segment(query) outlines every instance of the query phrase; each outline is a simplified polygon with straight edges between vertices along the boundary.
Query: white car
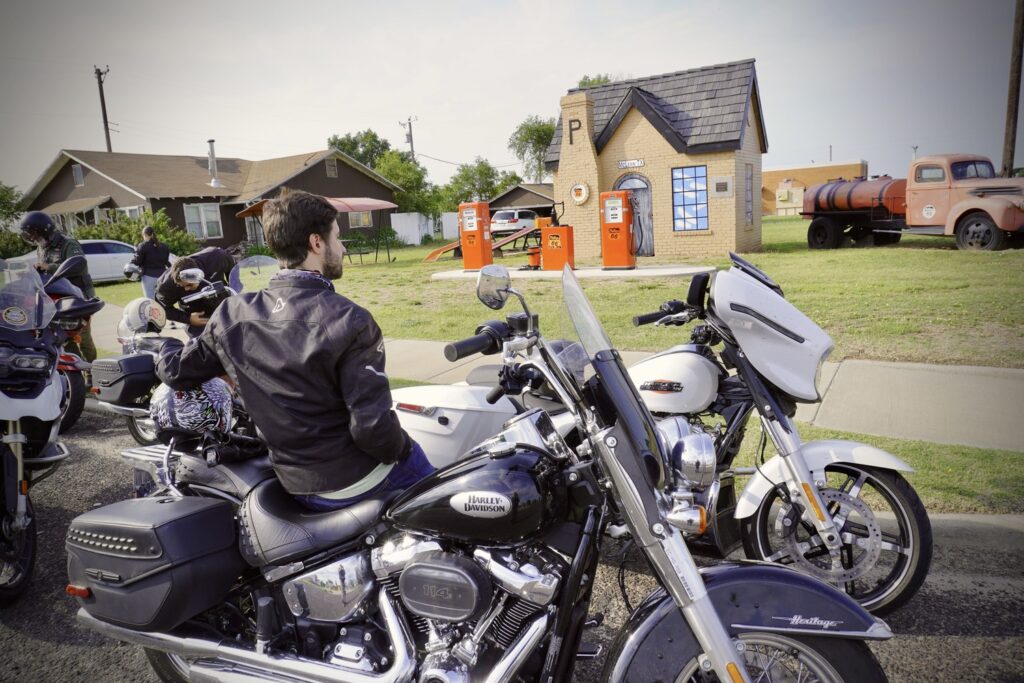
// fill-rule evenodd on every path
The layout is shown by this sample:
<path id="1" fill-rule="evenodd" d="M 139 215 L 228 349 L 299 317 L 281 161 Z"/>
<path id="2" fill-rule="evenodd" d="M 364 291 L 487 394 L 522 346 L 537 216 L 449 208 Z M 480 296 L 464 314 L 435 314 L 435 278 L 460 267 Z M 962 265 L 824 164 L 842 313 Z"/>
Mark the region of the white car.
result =
<path id="1" fill-rule="evenodd" d="M 537 213 L 531 210 L 518 209 L 516 210 L 498 210 L 491 219 L 491 233 L 497 236 L 507 236 L 529 227 L 533 228 L 536 224 Z"/>
<path id="2" fill-rule="evenodd" d="M 88 240 L 79 240 L 87 261 L 89 273 L 94 283 L 112 282 L 126 280 L 123 271 L 124 267 L 131 259 L 135 252 L 135 246 L 120 241 L 112 240 Z M 35 250 L 25 254 L 8 260 L 13 261 L 22 261 L 35 262 L 37 257 Z M 172 253 L 168 259 L 172 263 L 176 258 Z"/>

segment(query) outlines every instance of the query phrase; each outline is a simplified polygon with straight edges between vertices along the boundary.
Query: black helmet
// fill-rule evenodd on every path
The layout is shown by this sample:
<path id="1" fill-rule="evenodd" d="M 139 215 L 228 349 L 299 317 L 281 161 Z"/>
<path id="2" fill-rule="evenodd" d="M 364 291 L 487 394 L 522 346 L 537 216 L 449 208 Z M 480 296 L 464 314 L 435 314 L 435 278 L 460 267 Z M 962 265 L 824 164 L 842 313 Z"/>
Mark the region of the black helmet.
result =
<path id="1" fill-rule="evenodd" d="M 48 243 L 56 231 L 56 227 L 50 215 L 41 211 L 33 211 L 26 214 L 20 222 L 20 228 L 21 236 L 25 241 L 34 244 L 41 242 Z"/>

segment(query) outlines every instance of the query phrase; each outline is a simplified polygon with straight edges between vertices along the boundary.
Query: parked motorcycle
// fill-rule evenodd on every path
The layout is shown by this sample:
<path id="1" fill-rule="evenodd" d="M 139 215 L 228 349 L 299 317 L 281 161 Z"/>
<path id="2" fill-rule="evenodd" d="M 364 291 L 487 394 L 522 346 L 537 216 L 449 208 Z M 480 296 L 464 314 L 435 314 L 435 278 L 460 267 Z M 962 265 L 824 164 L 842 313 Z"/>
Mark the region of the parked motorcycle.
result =
<path id="1" fill-rule="evenodd" d="M 891 637 L 888 628 L 844 594 L 804 574 L 772 565 L 725 565 L 699 572 L 679 531 L 696 519 L 686 460 L 674 459 L 686 449 L 656 428 L 570 269 L 562 275 L 565 303 L 580 338 L 557 352 L 541 335 L 532 316 L 512 315 L 498 338 L 484 333 L 451 345 L 456 356 L 500 348 L 506 369 L 502 392 L 536 372 L 546 380 L 575 419 L 581 442 L 573 449 L 557 434 L 544 410 L 530 410 L 464 460 L 432 474 L 400 494 L 370 498 L 340 511 L 315 513 L 301 507 L 258 462 L 221 463 L 226 482 L 195 485 L 178 474 L 198 436 L 175 431 L 156 468 L 161 494 L 97 508 L 74 519 L 68 533 L 70 591 L 80 602 L 79 622 L 99 633 L 143 646 L 164 681 L 419 681 L 423 683 L 533 680 L 570 681 L 585 626 L 604 528 L 613 514 L 621 514 L 649 561 L 661 586 L 630 616 L 606 661 L 605 681 L 717 680 L 884 681 L 886 677 L 863 640 Z M 481 272 L 477 296 L 497 310 L 515 293 L 506 269 L 490 265 Z"/>
<path id="2" fill-rule="evenodd" d="M 122 346 L 122 355 L 98 360 L 92 365 L 93 389 L 99 409 L 126 417 L 128 430 L 138 444 L 145 446 L 159 443 L 150 413 L 150 398 L 160 383 L 155 371 L 155 363 L 163 349 L 182 343 L 178 338 L 160 335 L 166 322 L 166 313 L 160 305 L 148 298 L 138 298 L 126 305 L 117 329 L 117 337 Z M 178 276 L 180 280 L 202 285 L 200 289 L 183 297 L 185 303 L 207 299 L 223 300 L 235 292 L 220 282 L 209 282 L 200 268 L 183 270 Z"/>
<path id="3" fill-rule="evenodd" d="M 58 358 L 67 335 L 60 325 L 61 321 L 78 319 L 96 311 L 96 302 L 73 297 L 61 299 L 55 304 L 51 297 L 69 270 L 80 265 L 82 257 L 73 257 L 59 267 L 45 286 L 36 270 L 29 265 L 0 259 L 0 420 L 3 438 L 0 446 L 0 606 L 11 602 L 23 594 L 33 570 L 36 552 L 36 520 L 30 497 L 31 489 L 52 474 L 69 453 L 58 439 L 65 391 L 58 368 Z"/>
<path id="4" fill-rule="evenodd" d="M 787 564 L 839 587 L 872 612 L 883 614 L 901 606 L 915 594 L 927 576 L 932 554 L 932 533 L 927 513 L 915 490 L 900 473 L 914 470 L 898 457 L 866 444 L 844 441 L 802 442 L 793 420 L 796 402 L 820 402 L 820 371 L 833 346 L 828 335 L 784 298 L 782 290 L 766 273 L 732 253 L 733 268 L 714 275 L 702 274 L 692 279 L 686 302 L 668 301 L 659 311 L 634 317 L 634 324 L 683 325 L 698 319 L 705 323 L 693 329 L 690 344 L 674 347 L 631 366 L 630 375 L 647 407 L 658 417 L 678 422 L 679 428 L 714 439 L 715 460 L 707 471 L 701 501 L 714 511 L 711 540 L 722 555 L 732 551 L 741 540 L 746 557 Z M 757 413 L 761 423 L 760 459 L 754 468 L 734 468 L 750 415 Z M 732 494 L 733 475 L 750 475 L 737 503 Z M 780 455 L 764 461 L 766 434 Z M 711 348 L 722 344 L 718 357 Z"/>

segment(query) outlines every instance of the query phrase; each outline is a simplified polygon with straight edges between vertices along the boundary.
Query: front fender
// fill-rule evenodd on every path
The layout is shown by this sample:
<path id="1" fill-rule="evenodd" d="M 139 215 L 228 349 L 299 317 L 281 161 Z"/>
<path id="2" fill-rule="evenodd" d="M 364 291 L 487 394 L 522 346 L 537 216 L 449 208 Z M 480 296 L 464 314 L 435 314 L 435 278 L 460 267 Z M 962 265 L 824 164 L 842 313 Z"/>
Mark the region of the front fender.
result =
<path id="1" fill-rule="evenodd" d="M 887 639 L 893 635 L 885 623 L 869 614 L 853 599 L 829 585 L 787 568 L 761 563 L 745 563 L 741 565 L 723 565 L 701 570 L 709 596 L 718 614 L 733 637 L 743 632 L 757 631 L 859 639 Z M 638 606 L 619 633 L 610 650 L 604 671 L 604 680 L 619 683 L 647 683 L 651 681 L 672 680 L 701 650 L 689 626 L 673 600 L 659 587 Z"/>
<path id="2" fill-rule="evenodd" d="M 827 465 L 835 463 L 844 463 L 905 472 L 914 472 L 913 468 L 901 459 L 885 451 L 863 443 L 837 440 L 808 442 L 803 444 L 800 451 L 815 480 L 824 479 L 824 470 Z M 776 484 L 786 481 L 788 475 L 781 456 L 775 456 L 766 463 L 750 478 L 740 495 L 734 515 L 736 519 L 743 519 L 754 514 L 766 497 Z"/>
<path id="3" fill-rule="evenodd" d="M 1024 226 L 1024 212 L 1019 208 L 1020 194 L 1010 196 L 999 196 L 972 198 L 956 203 L 948 212 L 944 231 L 945 235 L 953 235 L 957 225 L 963 216 L 969 212 L 982 211 L 990 217 L 998 228 L 1007 231 L 1015 231 Z"/>

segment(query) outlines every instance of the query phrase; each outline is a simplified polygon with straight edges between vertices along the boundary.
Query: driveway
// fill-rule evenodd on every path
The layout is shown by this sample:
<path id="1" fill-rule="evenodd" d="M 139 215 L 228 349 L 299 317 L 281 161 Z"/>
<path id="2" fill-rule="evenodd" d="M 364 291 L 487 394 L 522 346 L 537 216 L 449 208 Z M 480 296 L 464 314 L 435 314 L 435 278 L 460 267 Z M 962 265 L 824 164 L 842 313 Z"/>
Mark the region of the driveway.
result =
<path id="1" fill-rule="evenodd" d="M 931 573 L 923 589 L 906 607 L 886 619 L 898 637 L 872 646 L 892 681 L 1024 681 L 1024 628 L 1020 616 L 1024 611 L 1024 531 L 1020 517 L 942 516 L 934 519 L 936 549 Z M 74 619 L 75 603 L 62 592 L 66 582 L 63 537 L 71 519 L 82 511 L 128 497 L 130 472 L 116 454 L 134 445 L 120 419 L 86 412 L 65 441 L 73 455 L 62 469 L 32 492 L 39 519 L 40 548 L 34 581 L 21 601 L 0 613 L 0 681 L 119 683 L 156 681 L 140 649 L 109 640 L 79 628 Z M 608 644 L 627 615 L 616 582 L 617 563 L 609 559 L 596 576 L 594 611 L 604 612 L 605 624 L 584 636 L 586 640 Z M 627 564 L 627 583 L 635 605 L 655 584 L 638 561 Z M 596 681 L 602 661 L 580 662 L 575 680 Z M 606 543 L 606 557 L 617 550 L 616 542 Z"/>

